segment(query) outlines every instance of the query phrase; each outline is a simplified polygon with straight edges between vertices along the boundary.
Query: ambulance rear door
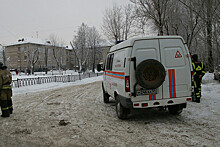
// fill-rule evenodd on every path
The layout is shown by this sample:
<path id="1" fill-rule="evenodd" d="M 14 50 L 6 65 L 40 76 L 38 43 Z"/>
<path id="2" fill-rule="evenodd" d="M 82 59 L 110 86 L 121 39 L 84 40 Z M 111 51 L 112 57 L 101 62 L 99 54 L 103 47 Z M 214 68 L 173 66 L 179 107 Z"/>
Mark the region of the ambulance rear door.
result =
<path id="1" fill-rule="evenodd" d="M 183 40 L 180 38 L 172 38 L 168 39 L 160 39 L 159 41 L 161 56 L 161 62 L 162 62 L 164 66 L 166 71 L 166 75 L 165 80 L 163 84 L 163 98 L 166 99 L 180 98 L 183 97 L 191 96 L 191 71 L 190 58 L 188 50 L 185 46 Z"/>
<path id="2" fill-rule="evenodd" d="M 149 90 L 144 88 L 137 84 L 136 84 L 137 82 L 135 76 L 135 70 L 137 70 L 133 67 L 136 67 L 142 62 L 145 60 L 152 59 L 156 60 L 160 62 L 161 62 L 161 58 L 159 46 L 158 39 L 144 39 L 142 40 L 138 40 L 134 43 L 132 52 L 131 57 L 135 57 L 136 61 L 135 59 L 136 62 L 131 62 L 130 69 L 130 73 L 131 85 L 131 91 L 134 92 L 135 92 L 136 96 L 134 99 L 132 99 L 133 102 L 140 101 L 144 101 L 149 100 L 149 101 L 153 100 L 157 100 L 162 99 L 162 86 L 159 87 L 153 90 Z M 150 93 L 148 94 L 141 94 L 144 93 L 140 91 L 144 91 L 146 93 Z"/>

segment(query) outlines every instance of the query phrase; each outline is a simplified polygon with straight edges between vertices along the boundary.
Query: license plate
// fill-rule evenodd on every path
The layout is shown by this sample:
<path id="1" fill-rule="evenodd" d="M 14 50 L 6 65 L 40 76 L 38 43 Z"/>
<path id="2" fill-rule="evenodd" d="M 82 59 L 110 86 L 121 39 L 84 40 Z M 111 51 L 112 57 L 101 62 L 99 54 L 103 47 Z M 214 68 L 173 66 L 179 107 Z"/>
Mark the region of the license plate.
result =
<path id="1" fill-rule="evenodd" d="M 157 94 L 157 89 L 153 89 L 149 90 L 142 89 L 137 91 L 137 96 L 144 95 L 148 95 Z"/>

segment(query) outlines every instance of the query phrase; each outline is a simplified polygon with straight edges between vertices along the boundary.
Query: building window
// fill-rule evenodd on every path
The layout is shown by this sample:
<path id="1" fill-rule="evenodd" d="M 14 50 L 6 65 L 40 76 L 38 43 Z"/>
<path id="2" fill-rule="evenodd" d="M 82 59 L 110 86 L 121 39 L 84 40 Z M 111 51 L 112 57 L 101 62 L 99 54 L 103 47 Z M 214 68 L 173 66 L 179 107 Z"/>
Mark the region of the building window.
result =
<path id="1" fill-rule="evenodd" d="M 27 60 L 27 56 L 24 56 L 24 60 Z"/>
<path id="2" fill-rule="evenodd" d="M 21 48 L 19 46 L 18 49 L 19 53 L 21 50 Z"/>

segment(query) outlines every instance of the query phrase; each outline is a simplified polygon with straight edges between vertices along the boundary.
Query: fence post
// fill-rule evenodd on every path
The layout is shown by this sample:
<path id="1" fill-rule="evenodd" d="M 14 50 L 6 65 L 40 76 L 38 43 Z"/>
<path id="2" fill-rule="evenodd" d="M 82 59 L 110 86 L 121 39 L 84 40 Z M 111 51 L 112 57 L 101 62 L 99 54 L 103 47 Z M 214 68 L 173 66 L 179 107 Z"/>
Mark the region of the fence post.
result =
<path id="1" fill-rule="evenodd" d="M 54 76 L 55 80 L 55 83 L 57 81 L 56 76 Z"/>
<path id="2" fill-rule="evenodd" d="M 81 76 L 79 72 L 79 80 L 81 80 Z"/>
<path id="3" fill-rule="evenodd" d="M 68 75 L 68 82 L 70 82 L 70 75 Z"/>
<path id="4" fill-rule="evenodd" d="M 17 85 L 19 89 L 19 79 L 17 79 Z"/>
<path id="5" fill-rule="evenodd" d="M 37 84 L 40 84 L 40 77 L 38 77 Z"/>

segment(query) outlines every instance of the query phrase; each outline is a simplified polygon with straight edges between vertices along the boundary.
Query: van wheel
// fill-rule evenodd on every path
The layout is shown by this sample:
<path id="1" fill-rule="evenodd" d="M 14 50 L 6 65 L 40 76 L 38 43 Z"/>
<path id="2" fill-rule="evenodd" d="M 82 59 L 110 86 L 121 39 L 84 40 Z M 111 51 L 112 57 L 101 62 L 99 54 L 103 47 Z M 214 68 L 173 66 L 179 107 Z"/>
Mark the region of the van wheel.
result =
<path id="1" fill-rule="evenodd" d="M 103 99 L 104 103 L 109 103 L 109 96 L 106 92 L 105 94 L 103 90 Z"/>
<path id="2" fill-rule="evenodd" d="M 127 119 L 128 117 L 129 112 L 130 114 L 130 109 L 126 108 L 122 106 L 118 97 L 117 95 L 116 98 L 116 113 L 118 118 L 121 119 Z"/>
<path id="3" fill-rule="evenodd" d="M 172 106 L 168 106 L 168 111 L 169 109 L 170 114 L 175 115 L 180 115 L 178 114 L 182 113 L 183 107 L 182 107 L 179 105 L 170 105 Z"/>
<path id="4" fill-rule="evenodd" d="M 163 81 L 164 82 L 166 74 L 164 66 L 158 61 L 153 59 L 143 60 L 137 67 L 137 70 L 135 72 L 135 76 L 138 84 L 143 87 L 147 89 L 155 89 L 162 85 Z"/>

